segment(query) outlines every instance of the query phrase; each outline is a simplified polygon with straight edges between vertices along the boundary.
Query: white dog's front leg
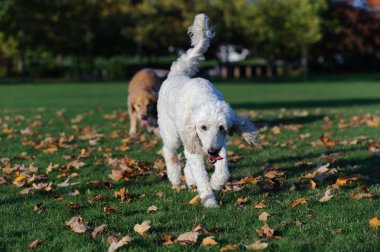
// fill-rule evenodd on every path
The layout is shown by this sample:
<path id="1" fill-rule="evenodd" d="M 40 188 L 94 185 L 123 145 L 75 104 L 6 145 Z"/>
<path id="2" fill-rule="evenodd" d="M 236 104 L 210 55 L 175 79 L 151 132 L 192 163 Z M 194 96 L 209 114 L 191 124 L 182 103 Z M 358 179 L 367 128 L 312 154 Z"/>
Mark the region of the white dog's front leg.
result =
<path id="1" fill-rule="evenodd" d="M 226 147 L 226 143 L 221 150 L 219 154 L 223 159 L 222 160 L 218 160 L 215 164 L 215 170 L 211 178 L 211 186 L 213 190 L 219 191 L 228 180 L 229 176 L 228 163 Z"/>
<path id="2" fill-rule="evenodd" d="M 218 206 L 217 202 L 213 193 L 205 167 L 203 157 L 203 155 L 199 154 L 195 154 L 191 153 L 185 149 L 185 154 L 186 158 L 189 163 L 189 168 L 191 169 L 193 177 L 196 183 L 198 192 L 201 198 L 201 201 L 204 206 L 209 208 Z"/>
<path id="3" fill-rule="evenodd" d="M 179 186 L 180 184 L 181 171 L 180 167 L 177 153 L 175 149 L 174 148 L 170 149 L 165 146 L 163 148 L 163 153 L 167 169 L 167 175 L 169 179 L 173 186 Z"/>
<path id="4" fill-rule="evenodd" d="M 186 181 L 187 186 L 189 191 L 192 189 L 192 185 L 196 184 L 195 180 L 194 179 L 194 175 L 193 177 L 192 171 L 190 166 L 190 162 L 186 162 L 185 168 L 184 169 L 184 173 Z"/>

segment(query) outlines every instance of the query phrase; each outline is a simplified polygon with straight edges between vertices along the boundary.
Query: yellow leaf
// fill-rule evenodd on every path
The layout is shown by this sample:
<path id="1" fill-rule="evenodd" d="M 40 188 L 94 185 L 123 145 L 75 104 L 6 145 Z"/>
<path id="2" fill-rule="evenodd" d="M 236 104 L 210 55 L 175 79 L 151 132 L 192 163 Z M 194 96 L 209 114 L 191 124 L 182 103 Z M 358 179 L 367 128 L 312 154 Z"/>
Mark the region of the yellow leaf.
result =
<path id="1" fill-rule="evenodd" d="M 190 205 L 197 205 L 201 203 L 201 199 L 199 195 L 198 195 L 191 200 L 189 202 Z"/>
<path id="2" fill-rule="evenodd" d="M 221 248 L 219 251 L 222 252 L 229 251 L 233 251 L 239 248 L 238 247 L 236 244 L 230 244 L 226 245 L 227 246 Z"/>
<path id="3" fill-rule="evenodd" d="M 216 242 L 213 238 L 215 237 L 209 236 L 205 238 L 202 241 L 202 245 L 205 246 L 214 246 L 218 244 L 218 242 Z"/>
<path id="4" fill-rule="evenodd" d="M 15 178 L 14 182 L 19 182 L 27 178 L 26 174 L 22 173 L 20 175 Z"/>
<path id="5" fill-rule="evenodd" d="M 378 217 L 376 217 L 372 218 L 369 222 L 370 226 L 374 228 L 376 228 L 380 226 L 380 219 L 379 221 Z"/>

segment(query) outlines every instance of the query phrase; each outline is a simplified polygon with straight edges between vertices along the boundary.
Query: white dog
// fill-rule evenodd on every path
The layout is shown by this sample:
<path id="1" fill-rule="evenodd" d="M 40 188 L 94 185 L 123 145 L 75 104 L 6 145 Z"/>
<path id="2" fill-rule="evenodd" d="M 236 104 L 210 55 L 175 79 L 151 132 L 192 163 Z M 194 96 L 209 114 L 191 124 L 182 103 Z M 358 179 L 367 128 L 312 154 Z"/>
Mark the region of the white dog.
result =
<path id="1" fill-rule="evenodd" d="M 163 141 L 163 153 L 167 168 L 167 175 L 173 186 L 178 186 L 180 182 L 181 170 L 178 160 L 177 151 L 181 142 L 184 146 L 184 152 L 187 160 L 184 172 L 188 188 L 195 183 L 204 207 L 218 207 L 214 195 L 213 190 L 220 190 L 228 179 L 229 175 L 226 148 L 226 135 L 236 133 L 241 134 L 249 144 L 253 145 L 257 140 L 258 135 L 252 123 L 248 120 L 237 116 L 231 108 L 224 100 L 222 95 L 208 80 L 201 78 L 191 78 L 197 71 L 196 66 L 200 60 L 204 59 L 203 55 L 209 46 L 210 40 L 213 35 L 208 26 L 208 17 L 204 14 L 198 14 L 195 18 L 193 26 L 189 28 L 192 47 L 176 61 L 172 65 L 170 71 L 159 92 L 158 105 L 158 121 L 160 133 Z M 205 167 L 204 158 L 207 154 L 209 163 L 215 164 L 215 170 L 210 183 Z"/>

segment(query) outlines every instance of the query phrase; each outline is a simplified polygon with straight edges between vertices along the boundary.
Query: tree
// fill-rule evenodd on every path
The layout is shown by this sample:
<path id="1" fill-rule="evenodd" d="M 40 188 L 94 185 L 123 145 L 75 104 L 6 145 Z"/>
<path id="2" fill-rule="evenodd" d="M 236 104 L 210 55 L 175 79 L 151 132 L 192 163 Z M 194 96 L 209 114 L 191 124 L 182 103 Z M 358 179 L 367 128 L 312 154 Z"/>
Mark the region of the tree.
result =
<path id="1" fill-rule="evenodd" d="M 244 14 L 245 18 L 244 25 L 247 36 L 254 38 L 258 44 L 258 51 L 271 60 L 277 57 L 290 58 L 297 55 L 301 56 L 302 67 L 305 80 L 308 74 L 307 65 L 308 50 L 311 45 L 319 41 L 322 37 L 321 28 L 321 21 L 320 12 L 326 5 L 326 0 L 258 0 L 249 8 L 245 9 Z"/>

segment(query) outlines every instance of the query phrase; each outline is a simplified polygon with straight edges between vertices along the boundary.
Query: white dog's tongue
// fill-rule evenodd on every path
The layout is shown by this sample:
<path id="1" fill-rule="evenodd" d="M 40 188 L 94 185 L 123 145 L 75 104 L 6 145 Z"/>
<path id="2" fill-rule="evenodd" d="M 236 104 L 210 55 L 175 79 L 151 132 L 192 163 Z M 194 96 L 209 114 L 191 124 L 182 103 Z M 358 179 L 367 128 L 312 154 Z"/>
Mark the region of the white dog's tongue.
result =
<path id="1" fill-rule="evenodd" d="M 208 161 L 210 164 L 214 164 L 215 163 L 219 160 L 221 160 L 224 158 L 218 155 L 215 156 L 210 156 L 208 157 Z"/>

